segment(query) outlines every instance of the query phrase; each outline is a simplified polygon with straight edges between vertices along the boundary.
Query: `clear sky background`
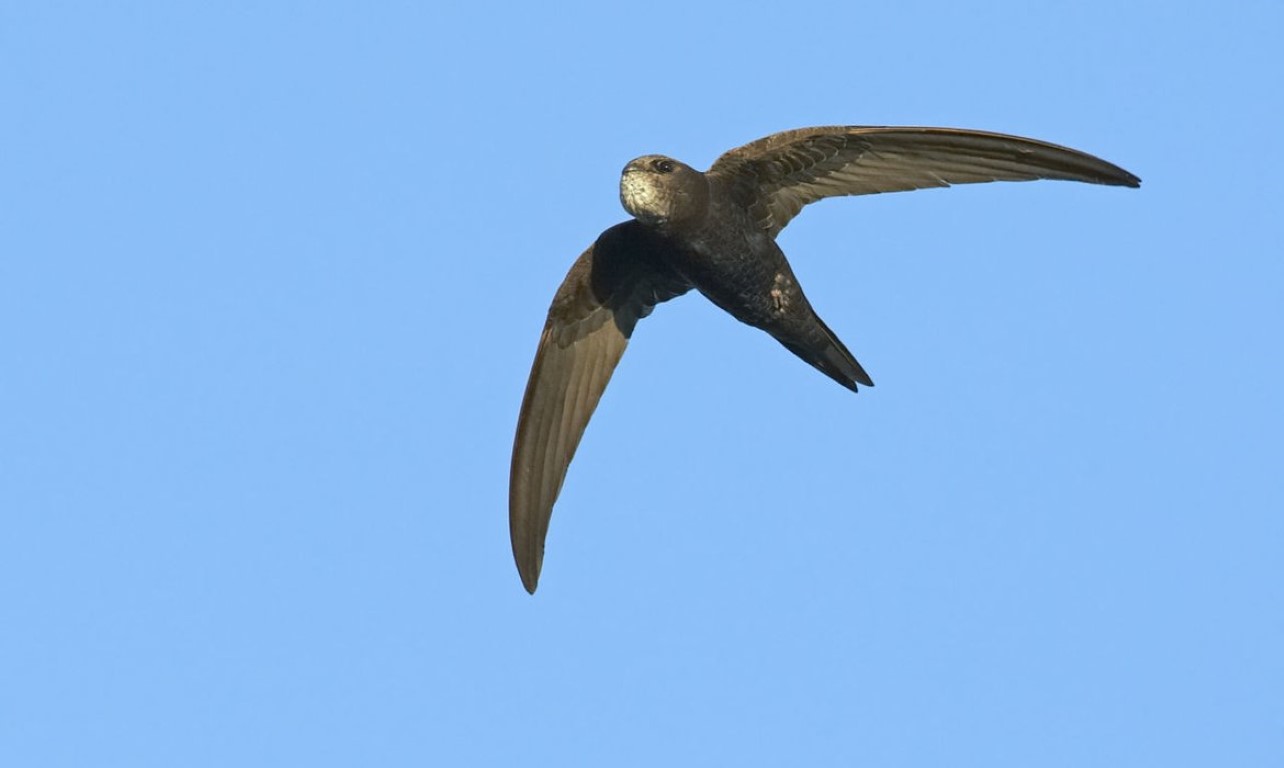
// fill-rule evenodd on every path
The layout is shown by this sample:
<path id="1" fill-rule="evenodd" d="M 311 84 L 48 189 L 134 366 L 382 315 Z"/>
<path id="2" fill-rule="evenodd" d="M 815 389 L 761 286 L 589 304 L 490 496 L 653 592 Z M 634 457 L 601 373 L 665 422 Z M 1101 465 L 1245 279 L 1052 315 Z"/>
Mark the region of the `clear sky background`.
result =
<path id="1" fill-rule="evenodd" d="M 1029 3 L 611 4 L 425 3 L 3 3 L 0 15 L 0 761 L 4 766 L 514 765 L 1277 766 L 1284 764 L 1284 257 L 1281 3 Z M 829 201 L 807 208 L 780 237 L 814 305 L 878 382 L 855 396 L 694 294 L 662 306 L 640 325 L 581 447 L 554 515 L 540 591 L 528 597 L 510 560 L 506 478 L 517 410 L 548 302 L 571 262 L 603 229 L 621 220 L 617 174 L 632 156 L 663 151 L 703 169 L 725 150 L 780 129 L 832 123 L 948 125 L 1023 134 L 1091 151 L 1142 176 L 1140 191 L 1060 183 L 988 185 Z"/>

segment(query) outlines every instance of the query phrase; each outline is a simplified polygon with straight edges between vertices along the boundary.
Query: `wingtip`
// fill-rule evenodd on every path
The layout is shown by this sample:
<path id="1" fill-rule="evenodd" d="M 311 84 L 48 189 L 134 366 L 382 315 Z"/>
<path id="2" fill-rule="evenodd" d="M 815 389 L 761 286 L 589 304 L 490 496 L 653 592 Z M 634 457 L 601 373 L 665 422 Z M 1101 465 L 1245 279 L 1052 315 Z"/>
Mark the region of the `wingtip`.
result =
<path id="1" fill-rule="evenodd" d="M 1142 182 L 1141 178 L 1121 168 L 1118 168 L 1119 174 L 1110 182 L 1116 185 L 1131 188 L 1139 188 Z"/>
<path id="2" fill-rule="evenodd" d="M 542 568 L 542 553 L 531 552 L 528 557 L 521 554 L 521 549 L 514 547 L 515 562 L 523 588 L 532 596 L 536 591 Z"/>
<path id="3" fill-rule="evenodd" d="M 1122 186 L 1130 188 L 1139 188 L 1141 185 L 1141 178 L 1117 165 L 1109 164 L 1112 172 L 1106 179 L 1105 183 L 1111 185 Z"/>
<path id="4" fill-rule="evenodd" d="M 515 557 L 515 561 L 521 582 L 524 588 L 528 593 L 533 595 L 537 589 L 540 573 L 541 565 L 536 557 L 529 560 L 519 556 L 515 547 L 514 551 Z"/>

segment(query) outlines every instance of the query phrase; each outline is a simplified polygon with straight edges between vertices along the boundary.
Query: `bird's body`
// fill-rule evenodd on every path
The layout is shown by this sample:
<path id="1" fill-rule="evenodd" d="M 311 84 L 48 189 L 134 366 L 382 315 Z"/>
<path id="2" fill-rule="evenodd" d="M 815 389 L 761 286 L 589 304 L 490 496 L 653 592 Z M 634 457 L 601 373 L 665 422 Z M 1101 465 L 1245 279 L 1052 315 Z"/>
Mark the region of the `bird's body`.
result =
<path id="1" fill-rule="evenodd" d="M 824 324 L 809 303 L 785 255 L 770 234 L 751 219 L 748 208 L 735 199 L 732 186 L 716 174 L 702 174 L 677 161 L 661 156 L 647 156 L 631 162 L 622 173 L 622 204 L 640 222 L 664 236 L 670 245 L 661 251 L 670 267 L 713 303 L 743 323 L 768 332 L 790 350 L 854 392 L 857 382 L 872 387 L 872 381 L 845 347 Z M 676 187 L 680 194 L 662 194 Z"/>
<path id="2" fill-rule="evenodd" d="M 619 197 L 632 219 L 606 230 L 572 267 L 552 302 L 519 416 L 510 480 L 510 534 L 519 571 L 528 592 L 536 589 L 551 510 L 580 437 L 637 322 L 658 304 L 694 289 L 740 321 L 767 332 L 795 354 L 850 390 L 873 383 L 854 357 L 812 309 L 775 237 L 805 204 L 830 196 L 864 194 L 997 180 L 1061 179 L 1137 187 L 1140 180 L 1121 168 L 1081 152 L 1033 140 L 983 132 L 933 128 L 826 127 L 783 132 L 729 151 L 704 174 L 663 155 L 647 155 L 630 162 L 622 173 Z"/>

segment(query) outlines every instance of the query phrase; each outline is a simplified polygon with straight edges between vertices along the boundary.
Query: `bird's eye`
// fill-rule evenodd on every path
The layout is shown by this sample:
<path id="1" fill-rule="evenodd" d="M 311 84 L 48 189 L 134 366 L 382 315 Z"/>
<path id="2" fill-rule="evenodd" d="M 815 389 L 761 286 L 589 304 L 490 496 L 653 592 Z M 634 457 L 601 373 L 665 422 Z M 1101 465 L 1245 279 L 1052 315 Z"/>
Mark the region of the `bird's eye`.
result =
<path id="1" fill-rule="evenodd" d="M 672 161 L 663 159 L 653 161 L 652 165 L 655 171 L 662 174 L 666 174 L 672 172 L 674 169 L 674 165 Z"/>

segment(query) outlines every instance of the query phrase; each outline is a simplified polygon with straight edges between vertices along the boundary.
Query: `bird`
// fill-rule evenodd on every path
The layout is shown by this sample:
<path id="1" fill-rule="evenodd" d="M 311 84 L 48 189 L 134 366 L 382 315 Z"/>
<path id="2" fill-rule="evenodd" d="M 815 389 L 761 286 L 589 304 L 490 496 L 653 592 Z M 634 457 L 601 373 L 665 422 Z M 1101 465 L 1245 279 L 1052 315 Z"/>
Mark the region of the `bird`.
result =
<path id="1" fill-rule="evenodd" d="M 512 550 L 524 589 L 534 595 L 542 568 L 545 542 L 552 511 L 580 439 L 637 324 L 658 305 L 694 289 L 737 320 L 768 333 L 791 352 L 848 390 L 874 385 L 868 373 L 811 306 L 776 238 L 804 206 L 821 199 L 996 181 L 1063 180 L 1136 188 L 1141 179 L 1118 166 L 1078 150 L 1019 136 L 956 128 L 873 126 L 827 126 L 781 131 L 723 153 L 705 173 L 666 155 L 645 155 L 628 162 L 621 173 L 619 196 L 630 218 L 605 230 L 573 264 L 551 301 L 519 412 L 510 470 L 509 517 Z"/>

